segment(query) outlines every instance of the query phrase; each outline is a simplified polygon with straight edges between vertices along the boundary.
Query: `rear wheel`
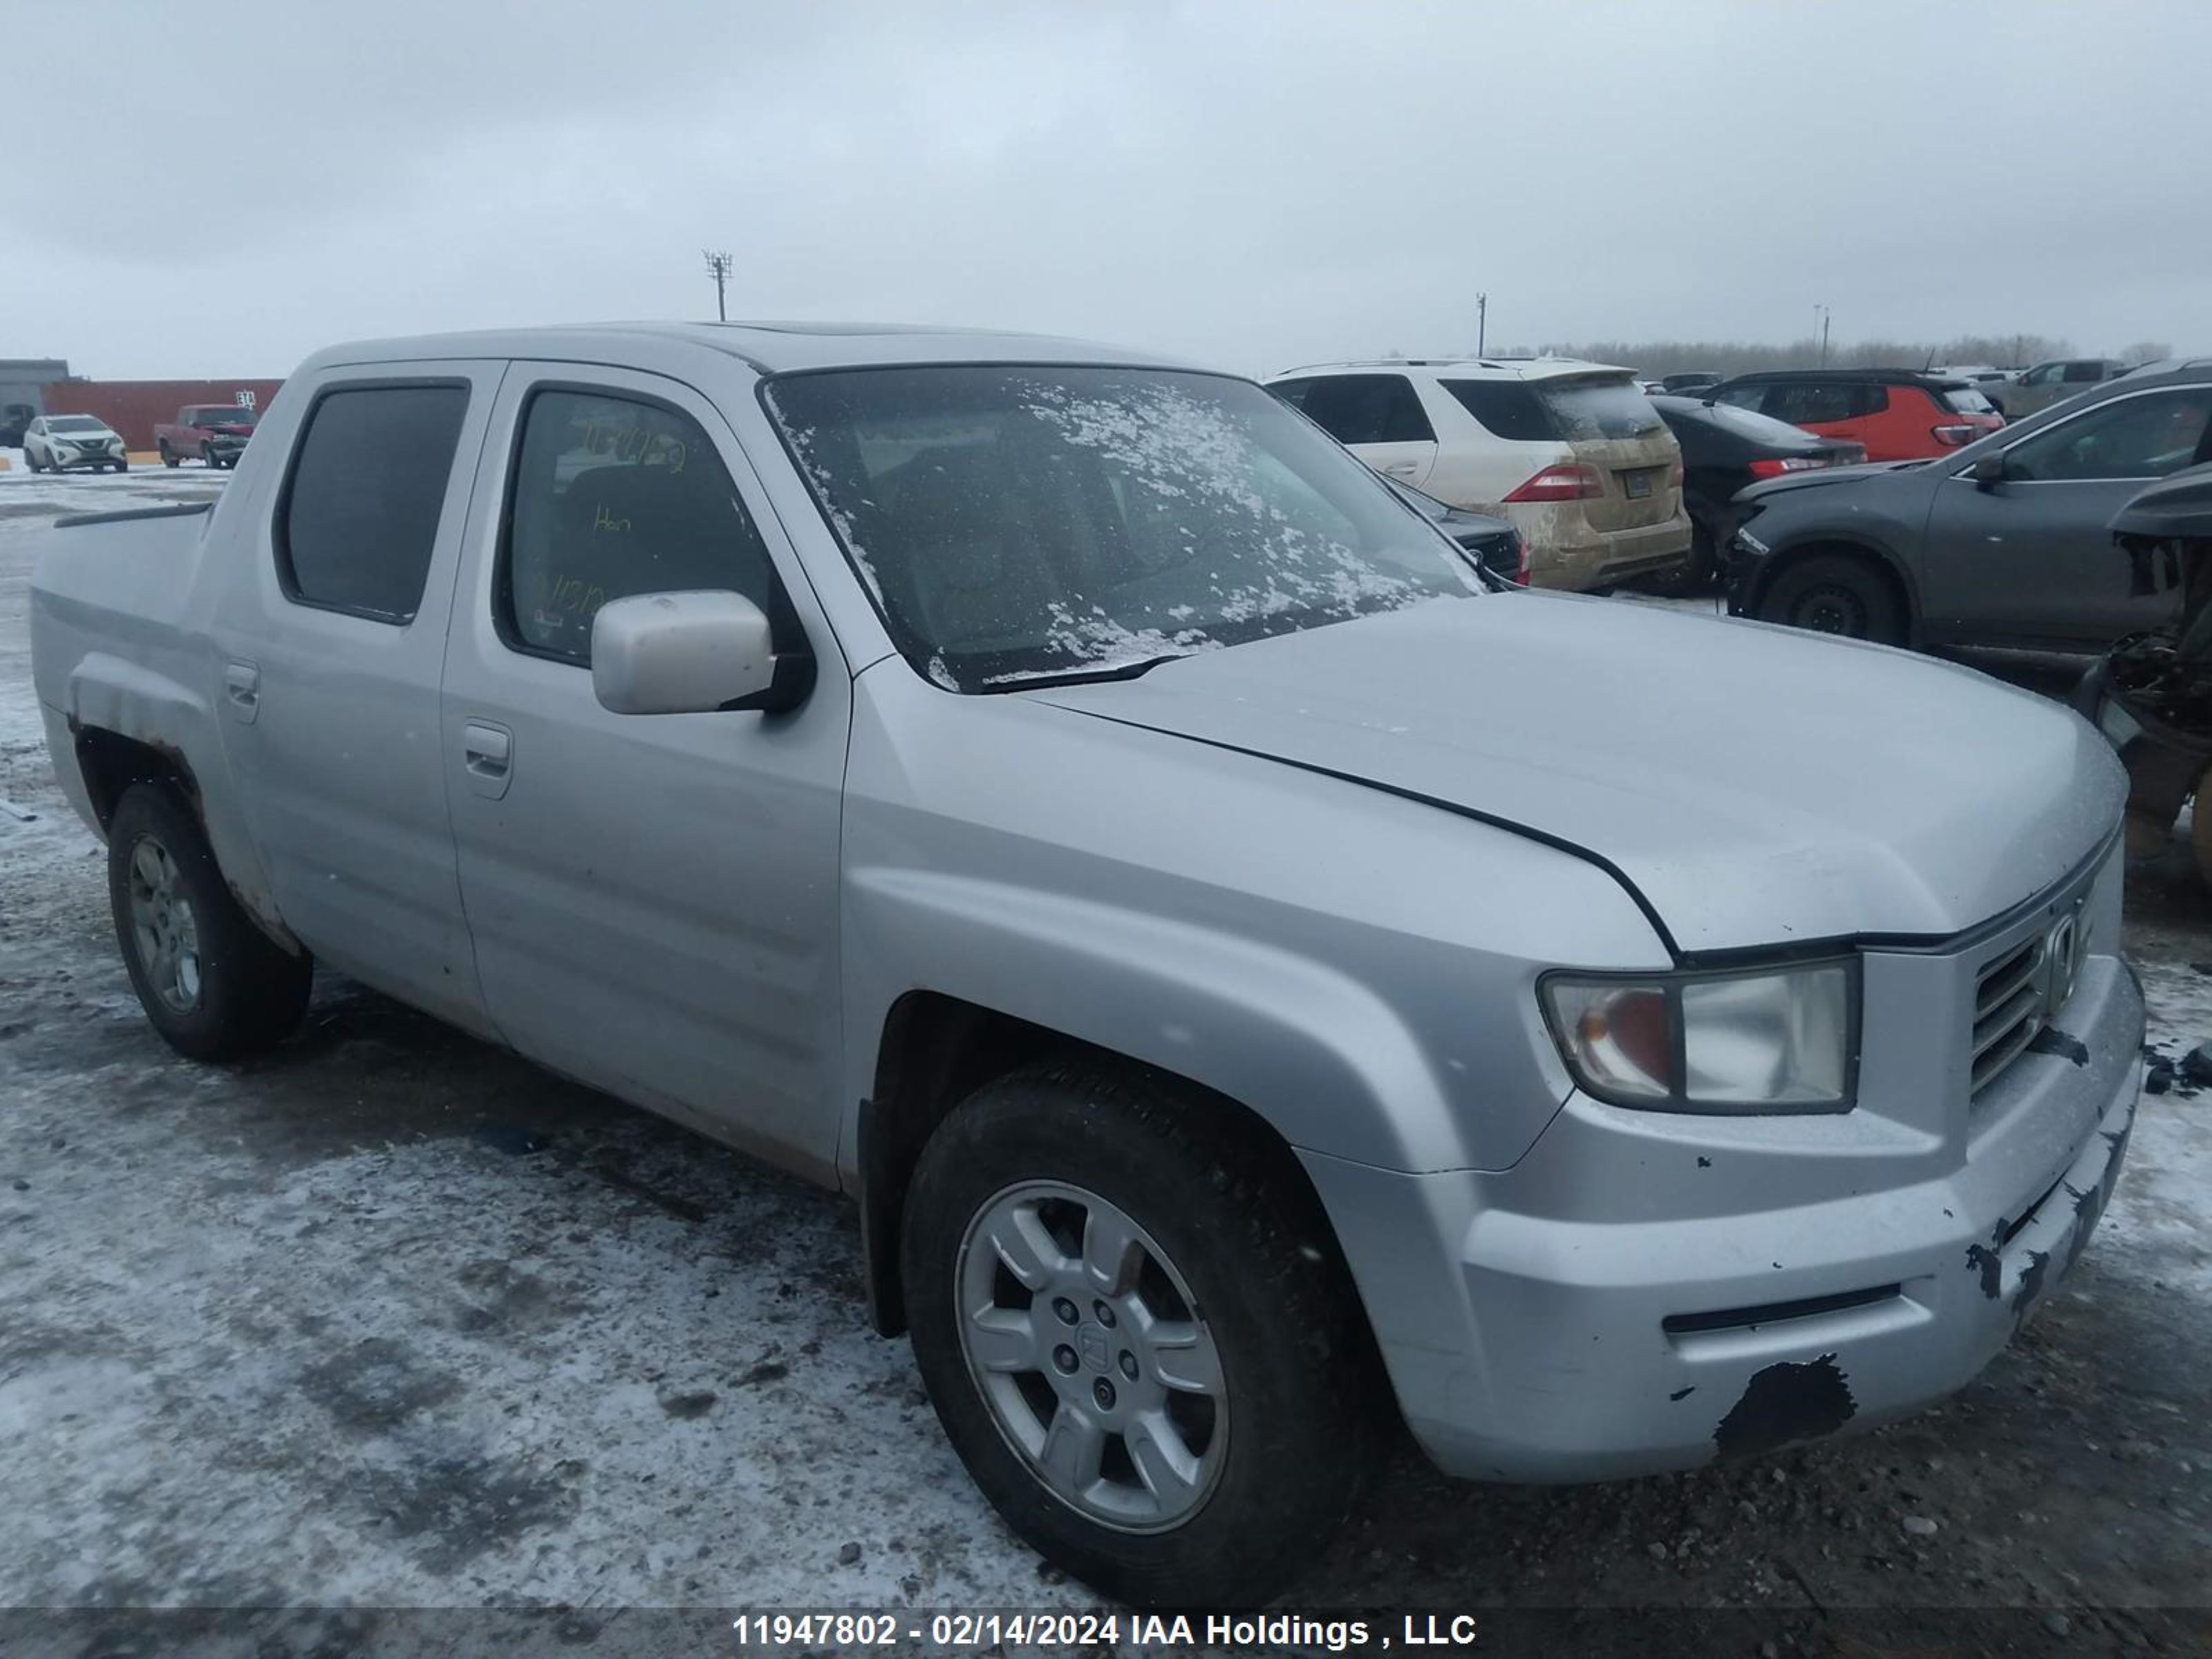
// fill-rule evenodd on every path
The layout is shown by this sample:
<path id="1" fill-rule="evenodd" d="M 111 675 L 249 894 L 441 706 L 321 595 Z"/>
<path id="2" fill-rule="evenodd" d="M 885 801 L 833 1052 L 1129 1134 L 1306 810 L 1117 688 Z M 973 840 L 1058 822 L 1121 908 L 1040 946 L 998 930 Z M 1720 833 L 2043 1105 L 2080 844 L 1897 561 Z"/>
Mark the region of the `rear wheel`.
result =
<path id="1" fill-rule="evenodd" d="M 1370 1457 L 1372 1355 L 1355 1296 L 1310 1190 L 1220 1123 L 1212 1103 L 1144 1073 L 1069 1064 L 1026 1070 L 988 1085 L 953 1111 L 926 1146 L 905 1205 L 902 1261 L 915 1356 L 945 1428 L 979 1486 L 1015 1531 L 1046 1557 L 1097 1589 L 1137 1605 L 1247 1605 L 1268 1599 L 1346 1517 Z"/>
<path id="2" fill-rule="evenodd" d="M 236 1058 L 271 1046 L 293 1029 L 305 1012 L 312 973 L 310 958 L 285 951 L 252 923 L 225 884 L 197 819 L 169 787 L 139 782 L 125 791 L 109 823 L 108 866 L 111 906 L 119 947 L 135 990 L 151 1024 L 173 1048 L 191 1058 L 207 1060 Z"/>
<path id="3" fill-rule="evenodd" d="M 1905 635 L 1904 611 L 1889 578 L 1869 560 L 1845 555 L 1822 555 L 1807 558 L 1788 568 L 1773 580 L 1759 609 L 1760 618 L 1805 629 L 1890 644 L 1903 644 Z"/>

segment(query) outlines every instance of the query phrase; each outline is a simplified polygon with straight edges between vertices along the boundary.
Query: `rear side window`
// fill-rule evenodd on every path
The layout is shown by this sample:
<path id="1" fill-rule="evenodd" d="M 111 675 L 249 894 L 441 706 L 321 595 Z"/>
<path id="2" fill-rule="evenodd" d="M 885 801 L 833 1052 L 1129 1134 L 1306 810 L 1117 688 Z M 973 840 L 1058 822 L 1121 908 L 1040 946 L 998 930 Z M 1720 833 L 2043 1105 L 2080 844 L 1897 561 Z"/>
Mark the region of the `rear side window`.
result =
<path id="1" fill-rule="evenodd" d="M 2105 378 L 2104 365 L 2099 361 L 2076 361 L 2068 362 L 2064 367 L 2063 380 L 2069 383 L 2092 383 L 2100 381 Z"/>
<path id="2" fill-rule="evenodd" d="M 1756 411 L 1760 411 L 1771 387 L 1767 383 L 1751 383 L 1724 387 L 1715 392 L 1713 400 L 1716 404 Z"/>
<path id="3" fill-rule="evenodd" d="M 1762 412 L 1794 425 L 1846 421 L 1877 411 L 1887 404 L 1885 390 L 1877 385 L 1844 381 L 1778 382 L 1769 386 Z"/>
<path id="4" fill-rule="evenodd" d="M 275 520 L 277 561 L 288 596 L 298 602 L 394 623 L 410 621 L 419 608 L 469 396 L 465 384 L 418 383 L 344 388 L 323 394 L 311 410 Z"/>
<path id="5" fill-rule="evenodd" d="M 1664 424 L 1657 411 L 1638 386 L 1626 378 L 1613 380 L 1573 380 L 1538 383 L 1534 392 L 1549 413 L 1559 436 L 1571 442 L 1632 439 L 1657 432 Z"/>
<path id="6" fill-rule="evenodd" d="M 1339 441 L 1346 445 L 1435 441 L 1435 434 L 1411 382 L 1402 374 L 1321 376 L 1305 384 L 1303 398 L 1286 398 Z"/>
<path id="7" fill-rule="evenodd" d="M 638 593 L 710 590 L 742 592 L 775 619 L 780 610 L 769 556 L 708 437 L 689 416 L 665 405 L 590 390 L 550 389 L 538 392 L 527 405 L 511 490 L 509 517 L 501 562 L 497 621 L 509 644 L 530 653 L 587 665 L 593 617 L 605 602 Z"/>
<path id="8" fill-rule="evenodd" d="M 1454 380 L 1439 382 L 1484 428 L 1498 438 L 1510 441 L 1555 441 L 1561 436 L 1544 404 L 1526 383 L 1516 380 Z"/>

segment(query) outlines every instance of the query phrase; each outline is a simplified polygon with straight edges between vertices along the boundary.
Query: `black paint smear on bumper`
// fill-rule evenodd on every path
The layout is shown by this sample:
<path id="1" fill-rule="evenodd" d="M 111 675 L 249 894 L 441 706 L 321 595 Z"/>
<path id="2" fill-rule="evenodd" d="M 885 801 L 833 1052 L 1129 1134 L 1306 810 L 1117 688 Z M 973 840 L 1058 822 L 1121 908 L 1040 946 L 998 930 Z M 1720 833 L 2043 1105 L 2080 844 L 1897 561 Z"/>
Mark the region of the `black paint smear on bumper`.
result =
<path id="1" fill-rule="evenodd" d="M 1837 1431 L 1856 1414 L 1856 1404 L 1832 1352 L 1808 1363 L 1783 1362 L 1765 1367 L 1753 1376 L 1743 1395 L 1716 1428 L 1713 1438 L 1723 1457 L 1759 1455 L 1795 1442 L 1817 1438 Z"/>
<path id="2" fill-rule="evenodd" d="M 1978 1244 L 1967 1247 L 1967 1264 L 1978 1272 L 1981 1291 L 1988 1299 L 1996 1300 L 2000 1294 L 2002 1273 L 2002 1260 L 1993 1249 Z"/>
<path id="3" fill-rule="evenodd" d="M 2050 1262 L 2050 1252 L 2030 1249 L 2011 1304 L 2012 1310 L 2016 1319 L 2024 1318 L 2041 1290 Z"/>
<path id="4" fill-rule="evenodd" d="M 2083 1042 L 2052 1027 L 2045 1027 L 2031 1040 L 2026 1052 L 2041 1054 L 2056 1054 L 2066 1059 L 2077 1067 L 2086 1067 L 2089 1060 L 2088 1049 Z"/>

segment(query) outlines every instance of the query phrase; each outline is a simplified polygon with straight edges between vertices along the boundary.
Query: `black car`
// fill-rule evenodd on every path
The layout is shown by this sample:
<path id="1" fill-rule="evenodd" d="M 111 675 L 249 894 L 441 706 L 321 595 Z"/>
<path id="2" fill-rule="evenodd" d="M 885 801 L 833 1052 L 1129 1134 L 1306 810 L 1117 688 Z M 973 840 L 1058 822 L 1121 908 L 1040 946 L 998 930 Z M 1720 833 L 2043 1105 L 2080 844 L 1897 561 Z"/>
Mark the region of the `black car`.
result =
<path id="1" fill-rule="evenodd" d="M 1733 496 L 1753 483 L 1788 474 L 1858 464 L 1865 459 L 1864 449 L 1857 443 L 1820 436 L 1747 409 L 1661 395 L 1650 400 L 1680 446 L 1684 471 L 1684 503 L 1694 529 L 1690 560 L 1679 572 L 1645 583 L 1655 590 L 1675 593 L 1696 591 L 1718 577 L 1723 550 L 1734 529 Z"/>
<path id="2" fill-rule="evenodd" d="M 1402 482 L 1383 476 L 1382 480 L 1410 505 L 1480 561 L 1492 574 L 1516 582 L 1525 580 L 1525 544 L 1516 526 L 1504 519 L 1450 505 Z"/>
<path id="3" fill-rule="evenodd" d="M 1671 395 L 1697 396 L 1721 384 L 1724 377 L 1719 374 L 1706 372 L 1682 372 L 1662 375 L 1660 379 L 1660 385 L 1665 393 Z"/>

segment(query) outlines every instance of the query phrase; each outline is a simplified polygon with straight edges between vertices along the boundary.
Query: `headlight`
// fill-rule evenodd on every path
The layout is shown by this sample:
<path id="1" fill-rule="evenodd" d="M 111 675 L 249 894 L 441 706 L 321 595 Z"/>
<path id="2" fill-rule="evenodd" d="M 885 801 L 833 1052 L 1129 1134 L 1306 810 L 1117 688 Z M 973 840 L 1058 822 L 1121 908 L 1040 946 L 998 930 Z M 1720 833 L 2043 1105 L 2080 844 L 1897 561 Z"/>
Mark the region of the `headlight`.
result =
<path id="1" fill-rule="evenodd" d="M 1850 958 L 1783 968 L 1642 976 L 1547 975 L 1539 985 L 1546 1018 L 1565 1060 L 1583 1091 L 1615 1105 L 1686 1113 L 1742 1114 L 1841 1111 L 1851 1107 L 1856 1079 L 1858 1012 L 1856 961 Z"/>

